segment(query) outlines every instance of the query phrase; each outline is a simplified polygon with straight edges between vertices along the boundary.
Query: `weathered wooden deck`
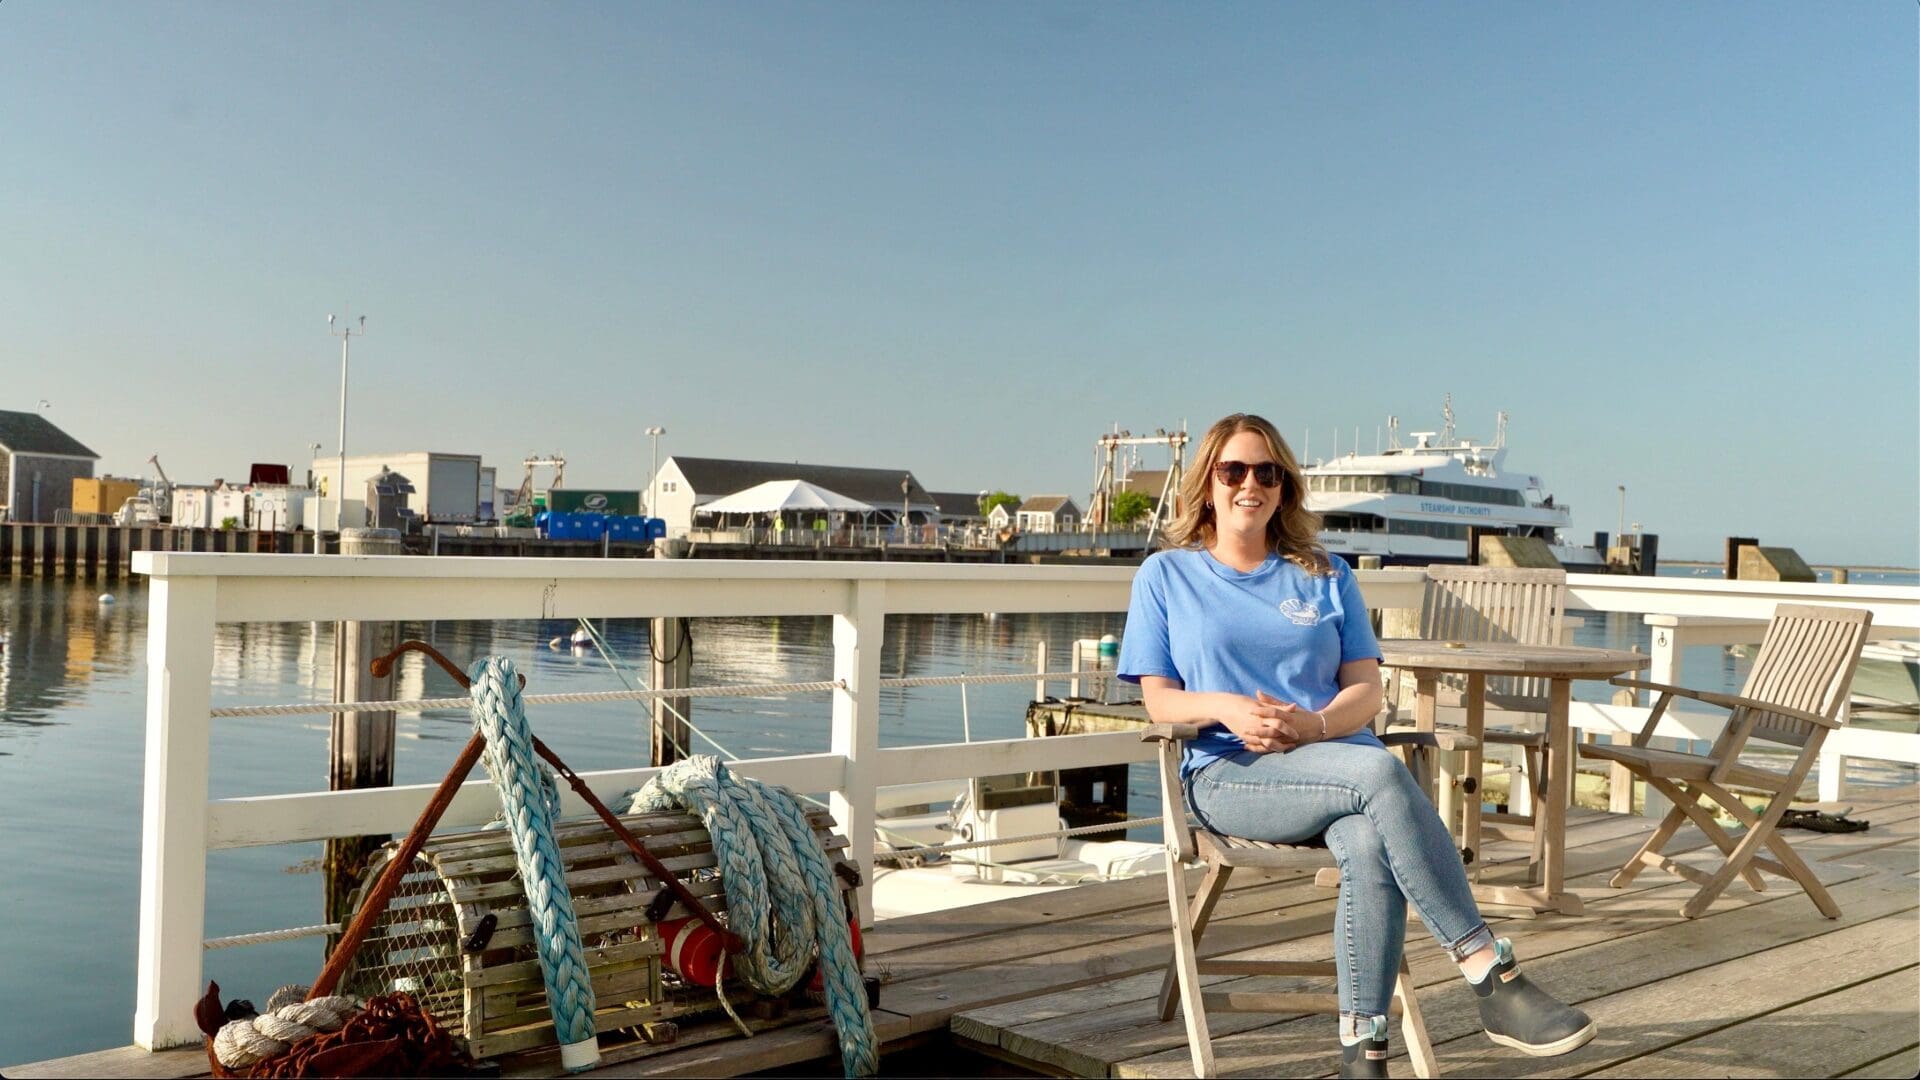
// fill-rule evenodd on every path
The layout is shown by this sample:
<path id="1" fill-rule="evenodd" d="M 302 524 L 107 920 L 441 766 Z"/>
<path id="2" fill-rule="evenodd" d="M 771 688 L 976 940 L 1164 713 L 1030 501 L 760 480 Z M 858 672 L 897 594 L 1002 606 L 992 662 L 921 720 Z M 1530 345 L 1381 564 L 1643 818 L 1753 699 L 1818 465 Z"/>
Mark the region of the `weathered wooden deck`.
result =
<path id="1" fill-rule="evenodd" d="M 1861 792 L 1848 803 L 1873 827 L 1853 834 L 1784 833 L 1825 881 L 1845 913 L 1838 921 L 1823 920 L 1800 891 L 1771 877 L 1763 894 L 1737 883 L 1699 920 L 1678 917 L 1692 886 L 1651 870 L 1622 891 L 1605 882 L 1653 826 L 1651 819 L 1585 812 L 1571 818 L 1567 876 L 1589 907 L 1584 918 L 1494 919 L 1496 932 L 1511 937 L 1530 976 L 1593 1014 L 1601 1034 L 1584 1049 L 1558 1059 L 1532 1059 L 1493 1045 L 1479 1031 L 1471 993 L 1416 921 L 1409 926 L 1409 956 L 1443 1074 L 1479 1076 L 1912 1076 L 1920 1071 L 1920 786 Z M 1159 876 L 890 921 L 868 933 L 869 969 L 887 979 L 876 1023 L 890 1051 L 945 1041 L 1045 1073 L 1082 1076 L 1154 1077 L 1190 1075 L 1182 1024 L 1156 1021 L 1152 1001 L 1170 944 L 1163 881 Z M 1201 952 L 1327 959 L 1334 895 L 1295 873 L 1249 880 L 1221 900 Z M 735 1075 L 819 1061 L 822 1074 L 838 1073 L 830 1027 L 812 1020 L 744 1040 L 697 1029 L 671 1050 L 597 1069 L 596 1077 Z M 1215 1052 L 1224 1075 L 1317 1077 L 1333 1074 L 1338 1057 L 1329 1019 L 1233 1014 L 1214 1018 Z M 9 1077 L 100 1075 L 166 1077 L 206 1075 L 199 1050 L 151 1054 L 125 1048 L 1 1070 Z M 552 1058 L 517 1061 L 508 1076 L 560 1075 Z M 1517 850 L 1492 846 L 1489 878 L 1512 872 Z M 1706 841 L 1690 829 L 1666 849 L 1697 851 Z M 1395 1075 L 1412 1075 L 1401 1056 Z"/>

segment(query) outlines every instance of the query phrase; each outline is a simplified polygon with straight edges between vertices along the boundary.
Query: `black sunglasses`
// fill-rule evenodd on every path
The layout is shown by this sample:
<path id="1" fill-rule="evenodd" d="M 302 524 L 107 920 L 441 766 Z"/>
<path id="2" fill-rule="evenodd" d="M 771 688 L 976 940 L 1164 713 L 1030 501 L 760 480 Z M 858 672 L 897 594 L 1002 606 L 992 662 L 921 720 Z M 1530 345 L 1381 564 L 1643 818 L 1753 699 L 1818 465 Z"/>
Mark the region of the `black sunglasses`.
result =
<path id="1" fill-rule="evenodd" d="M 1250 465 L 1244 462 L 1223 460 L 1216 463 L 1213 468 L 1213 476 L 1218 482 L 1230 486 L 1239 486 L 1251 470 L 1257 483 L 1264 488 L 1273 488 L 1281 485 L 1284 475 L 1279 464 L 1271 461 Z"/>

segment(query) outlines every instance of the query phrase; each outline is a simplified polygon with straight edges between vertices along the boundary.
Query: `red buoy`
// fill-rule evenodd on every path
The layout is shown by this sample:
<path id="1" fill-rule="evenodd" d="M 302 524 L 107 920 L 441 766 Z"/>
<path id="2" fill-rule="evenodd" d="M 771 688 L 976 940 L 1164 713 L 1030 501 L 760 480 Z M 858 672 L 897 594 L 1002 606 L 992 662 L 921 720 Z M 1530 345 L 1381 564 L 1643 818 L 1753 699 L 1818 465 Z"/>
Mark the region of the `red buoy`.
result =
<path id="1" fill-rule="evenodd" d="M 724 945 L 719 935 L 695 917 L 660 922 L 657 927 L 666 950 L 665 960 L 670 969 L 690 983 L 710 987 L 716 984 L 719 966 L 724 954 Z"/>

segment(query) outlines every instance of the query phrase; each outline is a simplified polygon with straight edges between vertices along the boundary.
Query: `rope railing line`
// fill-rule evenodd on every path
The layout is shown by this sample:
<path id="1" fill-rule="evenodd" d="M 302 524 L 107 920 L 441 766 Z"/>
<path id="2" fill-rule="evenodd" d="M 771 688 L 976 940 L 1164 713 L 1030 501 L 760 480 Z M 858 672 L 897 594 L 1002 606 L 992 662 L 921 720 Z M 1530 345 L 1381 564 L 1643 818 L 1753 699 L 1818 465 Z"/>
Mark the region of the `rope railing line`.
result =
<path id="1" fill-rule="evenodd" d="M 673 688 L 664 690 L 631 690 L 537 694 L 526 694 L 521 700 L 528 705 L 645 701 L 680 698 L 767 697 L 846 690 L 845 680 L 834 680 Z M 470 698 L 449 697 L 390 701 L 323 702 L 221 707 L 208 710 L 212 718 L 233 718 L 367 712 L 415 712 L 468 709 Z M 1106 670 L 974 676 L 966 675 L 881 679 L 880 689 L 1061 680 L 1113 674 Z"/>
<path id="2" fill-rule="evenodd" d="M 1094 669 L 1090 670 L 992 675 L 961 675 L 888 678 L 879 680 L 880 688 L 887 689 L 932 686 L 975 685 L 1051 681 L 1102 676 L 1117 677 L 1113 669 Z"/>
<path id="3" fill-rule="evenodd" d="M 798 693 L 825 692 L 846 688 L 843 680 L 675 688 L 666 690 L 633 690 L 539 694 L 524 695 L 522 702 L 529 705 L 586 703 L 624 701 L 649 701 L 662 698 L 701 698 L 775 696 Z M 424 699 L 222 707 L 209 710 L 209 716 L 221 718 L 364 712 L 413 712 L 465 709 L 472 703 L 468 697 Z"/>
<path id="4" fill-rule="evenodd" d="M 208 951 L 311 937 L 323 936 L 340 933 L 343 928 L 341 923 L 322 924 L 248 933 L 206 939 L 203 943 L 203 948 Z"/>

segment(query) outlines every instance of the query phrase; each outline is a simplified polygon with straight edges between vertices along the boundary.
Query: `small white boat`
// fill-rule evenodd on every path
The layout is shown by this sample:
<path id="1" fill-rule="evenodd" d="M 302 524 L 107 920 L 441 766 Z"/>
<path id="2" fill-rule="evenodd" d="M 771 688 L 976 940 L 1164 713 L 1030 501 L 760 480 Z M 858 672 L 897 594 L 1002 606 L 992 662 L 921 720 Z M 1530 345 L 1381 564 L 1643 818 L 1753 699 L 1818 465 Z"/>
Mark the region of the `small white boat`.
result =
<path id="1" fill-rule="evenodd" d="M 980 778 L 962 785 L 932 783 L 882 789 L 879 795 L 878 845 L 873 896 L 876 917 L 885 918 L 943 910 L 1165 871 L 1164 846 L 1140 841 L 1066 837 L 1055 773 L 1036 773 Z"/>
<path id="2" fill-rule="evenodd" d="M 1898 639 L 1865 643 L 1850 689 L 1855 707 L 1920 709 L 1920 642 Z"/>

